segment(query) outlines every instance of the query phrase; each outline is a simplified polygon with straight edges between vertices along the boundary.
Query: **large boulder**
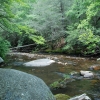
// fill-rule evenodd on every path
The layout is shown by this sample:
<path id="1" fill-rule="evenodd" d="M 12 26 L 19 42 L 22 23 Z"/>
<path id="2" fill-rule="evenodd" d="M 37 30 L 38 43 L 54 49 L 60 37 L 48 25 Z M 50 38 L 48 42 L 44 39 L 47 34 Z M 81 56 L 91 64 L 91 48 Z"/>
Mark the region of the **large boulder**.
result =
<path id="1" fill-rule="evenodd" d="M 0 63 L 3 63 L 4 61 L 0 56 Z"/>
<path id="2" fill-rule="evenodd" d="M 23 64 L 24 66 L 35 67 L 42 67 L 47 66 L 55 62 L 56 61 L 49 59 L 45 58 L 43 59 L 39 59 L 28 62 L 27 62 Z"/>
<path id="3" fill-rule="evenodd" d="M 19 71 L 11 69 L 4 69 L 0 68 L 0 100 L 55 100 L 54 96 L 53 95 L 45 83 L 39 78 L 30 74 L 29 74 Z"/>

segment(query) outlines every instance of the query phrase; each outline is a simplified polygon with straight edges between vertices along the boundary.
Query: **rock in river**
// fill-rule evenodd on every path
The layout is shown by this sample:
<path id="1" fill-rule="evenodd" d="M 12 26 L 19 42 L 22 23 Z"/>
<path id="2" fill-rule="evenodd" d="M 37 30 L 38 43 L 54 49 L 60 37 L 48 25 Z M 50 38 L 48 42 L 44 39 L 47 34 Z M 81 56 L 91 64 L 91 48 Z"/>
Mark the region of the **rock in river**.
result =
<path id="1" fill-rule="evenodd" d="M 81 75 L 82 75 L 86 78 L 93 78 L 94 76 L 93 72 L 89 71 L 81 71 L 83 70 L 80 71 Z"/>
<path id="2" fill-rule="evenodd" d="M 55 61 L 50 59 L 44 58 L 46 59 L 39 59 L 28 62 L 27 62 L 23 64 L 24 66 L 35 67 L 42 67 L 47 66 L 55 62 Z"/>
<path id="3" fill-rule="evenodd" d="M 0 68 L 0 100 L 55 100 L 54 96 L 53 95 L 45 83 L 39 78 L 30 74 L 29 74 L 19 71 L 11 69 L 4 69 Z"/>
<path id="4" fill-rule="evenodd" d="M 77 96 L 74 97 L 69 99 L 70 100 L 91 100 L 91 98 L 89 98 L 84 92 L 84 94 Z"/>
<path id="5" fill-rule="evenodd" d="M 0 63 L 4 62 L 4 61 L 0 56 Z"/>
<path id="6" fill-rule="evenodd" d="M 88 69 L 93 70 L 100 70 L 100 65 L 98 64 L 94 65 L 93 65 Z"/>

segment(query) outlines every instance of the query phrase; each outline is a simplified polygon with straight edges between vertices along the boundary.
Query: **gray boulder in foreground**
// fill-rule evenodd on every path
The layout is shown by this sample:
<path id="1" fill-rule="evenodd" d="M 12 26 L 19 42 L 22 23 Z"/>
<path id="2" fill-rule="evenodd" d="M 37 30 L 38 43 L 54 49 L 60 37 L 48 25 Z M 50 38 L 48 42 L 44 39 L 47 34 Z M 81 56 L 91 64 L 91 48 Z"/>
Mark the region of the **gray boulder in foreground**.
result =
<path id="1" fill-rule="evenodd" d="M 0 56 L 0 63 L 4 62 L 4 61 Z"/>
<path id="2" fill-rule="evenodd" d="M 53 95 L 45 83 L 39 78 L 30 74 L 29 74 L 19 71 L 11 69 L 4 69 L 0 68 L 0 100 L 55 100 L 54 96 Z"/>
<path id="3" fill-rule="evenodd" d="M 55 61 L 50 59 L 44 58 L 46 59 L 39 59 L 28 62 L 23 64 L 24 66 L 35 67 L 42 67 L 47 66 L 55 62 Z"/>

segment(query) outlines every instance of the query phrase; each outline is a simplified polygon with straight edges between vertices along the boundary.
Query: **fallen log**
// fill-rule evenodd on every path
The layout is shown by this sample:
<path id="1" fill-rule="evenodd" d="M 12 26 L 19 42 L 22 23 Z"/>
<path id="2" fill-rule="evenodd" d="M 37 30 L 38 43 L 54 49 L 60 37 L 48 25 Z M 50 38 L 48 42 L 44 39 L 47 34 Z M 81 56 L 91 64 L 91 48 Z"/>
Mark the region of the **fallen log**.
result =
<path id="1" fill-rule="evenodd" d="M 34 45 L 36 44 L 30 44 L 28 45 L 19 46 L 15 47 L 9 49 L 16 49 L 25 47 Z"/>

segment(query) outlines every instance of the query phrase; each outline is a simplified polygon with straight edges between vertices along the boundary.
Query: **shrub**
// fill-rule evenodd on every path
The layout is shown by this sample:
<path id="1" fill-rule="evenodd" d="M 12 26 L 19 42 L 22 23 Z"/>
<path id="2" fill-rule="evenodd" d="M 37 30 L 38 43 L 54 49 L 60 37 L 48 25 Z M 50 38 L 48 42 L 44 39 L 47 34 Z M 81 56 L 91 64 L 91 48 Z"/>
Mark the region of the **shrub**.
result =
<path id="1" fill-rule="evenodd" d="M 3 57 L 4 58 L 6 54 L 9 50 L 10 43 L 6 40 L 4 40 L 1 36 L 0 38 L 0 57 Z"/>

